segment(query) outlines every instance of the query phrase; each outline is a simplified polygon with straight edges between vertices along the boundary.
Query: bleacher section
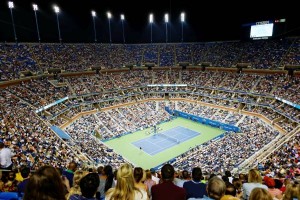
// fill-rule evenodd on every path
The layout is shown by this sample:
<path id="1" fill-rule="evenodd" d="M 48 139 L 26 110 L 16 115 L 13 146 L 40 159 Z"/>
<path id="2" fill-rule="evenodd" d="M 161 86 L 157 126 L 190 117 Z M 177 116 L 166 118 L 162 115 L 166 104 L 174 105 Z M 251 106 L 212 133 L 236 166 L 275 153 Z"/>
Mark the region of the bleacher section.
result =
<path id="1" fill-rule="evenodd" d="M 177 65 L 181 62 L 187 62 L 195 66 L 204 62 L 210 62 L 212 66 L 221 67 L 230 67 L 234 66 L 238 63 L 249 63 L 253 68 L 260 69 L 275 69 L 287 65 L 300 65 L 300 59 L 297 53 L 299 49 L 299 38 L 288 38 L 281 40 L 275 40 L 244 42 L 237 41 L 225 42 L 196 43 L 176 44 L 130 44 L 126 45 L 120 44 L 41 44 L 4 44 L 0 45 L 0 68 L 1 80 L 10 80 L 20 78 L 20 71 L 29 71 L 37 75 L 45 72 L 50 68 L 59 68 L 65 71 L 73 72 L 90 70 L 94 66 L 102 67 L 102 69 L 120 68 L 128 64 L 132 64 L 140 67 L 146 63 L 153 63 L 157 66 L 164 67 L 172 67 Z"/>

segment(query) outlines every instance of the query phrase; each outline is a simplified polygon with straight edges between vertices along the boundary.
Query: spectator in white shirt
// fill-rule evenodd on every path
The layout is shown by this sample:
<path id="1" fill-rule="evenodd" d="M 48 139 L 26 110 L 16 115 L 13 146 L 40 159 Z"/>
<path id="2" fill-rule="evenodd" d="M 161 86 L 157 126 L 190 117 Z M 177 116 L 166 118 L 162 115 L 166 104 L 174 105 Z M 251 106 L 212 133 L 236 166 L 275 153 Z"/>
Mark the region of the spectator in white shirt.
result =
<path id="1" fill-rule="evenodd" d="M 12 162 L 11 157 L 13 157 L 13 154 L 9 148 L 5 148 L 5 146 L 3 142 L 4 141 L 0 141 L 0 169 L 12 170 L 13 163 Z"/>
<path id="2" fill-rule="evenodd" d="M 156 172 L 154 168 L 151 168 L 150 171 L 152 175 L 152 180 L 155 181 L 156 184 L 159 184 L 160 179 L 156 176 Z"/>

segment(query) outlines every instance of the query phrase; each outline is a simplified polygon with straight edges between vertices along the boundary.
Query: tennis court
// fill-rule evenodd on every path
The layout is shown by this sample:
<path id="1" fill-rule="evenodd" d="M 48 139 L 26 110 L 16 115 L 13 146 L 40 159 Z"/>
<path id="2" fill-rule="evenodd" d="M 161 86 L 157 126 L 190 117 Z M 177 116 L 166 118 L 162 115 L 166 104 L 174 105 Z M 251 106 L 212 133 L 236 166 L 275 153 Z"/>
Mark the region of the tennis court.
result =
<path id="1" fill-rule="evenodd" d="M 199 133 L 198 132 L 180 126 L 164 131 L 146 138 L 142 139 L 132 143 L 134 145 L 138 148 L 143 148 L 141 149 L 150 155 L 154 155 L 167 149 L 179 144 L 180 143 L 186 141 L 195 137 L 199 135 Z"/>
<path id="2" fill-rule="evenodd" d="M 150 138 L 149 132 L 151 132 L 151 128 L 145 129 L 117 138 L 104 142 L 108 147 L 112 149 L 119 154 L 124 158 L 132 163 L 136 166 L 139 166 L 145 169 L 150 169 L 151 167 L 155 167 L 170 160 L 179 155 L 189 150 L 194 147 L 212 139 L 218 136 L 225 131 L 209 126 L 198 123 L 191 120 L 179 117 L 168 122 L 163 123 L 157 126 L 162 130 L 158 134 L 171 132 L 170 138 L 176 135 L 175 130 L 185 133 L 180 135 L 175 138 L 181 141 L 179 144 L 173 142 L 173 146 L 166 148 L 167 144 L 162 145 L 163 149 L 157 146 L 160 146 L 160 143 L 156 143 L 155 148 L 160 148 L 160 151 L 159 153 L 154 154 L 153 150 L 149 150 L 146 153 L 146 147 L 142 147 L 141 151 L 138 146 L 134 145 L 133 143 L 140 141 L 146 138 Z M 191 134 L 193 137 L 188 138 L 183 142 L 184 138 Z M 168 139 L 164 138 L 160 141 L 164 140 L 166 143 Z M 194 136 L 195 133 L 198 133 L 198 135 Z M 150 155 L 151 151 L 153 155 Z"/>

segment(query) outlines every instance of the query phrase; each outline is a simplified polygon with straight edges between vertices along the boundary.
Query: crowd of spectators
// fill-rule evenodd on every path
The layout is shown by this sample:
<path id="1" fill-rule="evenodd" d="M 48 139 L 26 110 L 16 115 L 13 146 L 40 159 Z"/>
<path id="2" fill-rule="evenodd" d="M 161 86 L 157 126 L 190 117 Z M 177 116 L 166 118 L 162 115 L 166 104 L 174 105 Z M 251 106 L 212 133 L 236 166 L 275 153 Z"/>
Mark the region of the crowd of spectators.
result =
<path id="1" fill-rule="evenodd" d="M 126 162 L 117 167 L 109 165 L 86 168 L 82 168 L 72 161 L 67 169 L 61 169 L 48 165 L 40 167 L 34 172 L 30 172 L 27 168 L 22 168 L 18 178 L 13 170 L 9 175 L 7 179 L 0 179 L 0 191 L 7 192 L 16 198 L 27 200 L 45 198 L 49 199 L 72 200 L 82 199 L 99 200 L 125 199 L 154 200 L 168 199 L 177 200 L 233 200 L 291 200 L 300 198 L 299 176 L 299 168 L 289 163 L 289 171 L 282 169 L 275 171 L 273 167 L 265 165 L 265 169 L 252 168 L 248 172 L 233 174 L 227 170 L 222 172 L 214 173 L 206 171 L 196 163 L 191 170 L 179 170 L 172 164 L 166 163 L 158 170 L 152 169 L 144 169 L 140 167 L 133 166 Z"/>
<path id="2" fill-rule="evenodd" d="M 51 131 L 48 124 L 39 118 L 31 107 L 17 97 L 5 91 L 1 91 L 0 118 L 0 130 L 1 134 L 0 138 L 3 143 L 12 150 L 14 155 L 13 162 L 14 166 L 29 166 L 34 169 L 46 164 L 58 167 L 62 166 L 66 166 L 66 164 L 72 160 L 80 161 L 77 154 L 60 138 Z"/>
<path id="3" fill-rule="evenodd" d="M 99 103 L 99 107 L 103 108 L 109 106 L 150 98 L 166 98 L 164 92 L 170 92 L 170 98 L 185 98 L 196 101 L 197 100 L 208 103 L 237 109 L 239 104 L 230 100 L 236 98 L 238 102 L 241 101 L 252 104 L 264 104 L 268 107 L 252 106 L 245 106 L 245 110 L 262 114 L 272 121 L 276 119 L 276 123 L 287 131 L 291 131 L 297 125 L 295 122 L 299 121 L 300 114 L 298 110 L 273 98 L 236 92 L 238 91 L 255 91 L 255 88 L 259 86 L 259 91 L 273 91 L 283 80 L 288 81 L 288 77 L 273 75 L 265 76 L 241 74 L 210 72 L 169 70 L 165 71 L 147 71 L 141 70 L 111 74 L 102 74 L 90 76 L 82 76 L 78 78 L 71 78 L 65 77 L 62 81 L 67 82 L 66 86 L 62 87 L 55 87 L 50 80 L 45 78 L 32 80 L 27 82 L 23 82 L 19 85 L 7 87 L 8 93 L 16 96 L 34 108 L 40 108 L 66 96 L 79 95 L 77 99 L 69 99 L 50 108 L 41 114 L 42 117 L 57 125 L 61 125 L 65 123 L 81 112 L 96 109 L 92 104 L 81 106 L 80 103 L 95 102 L 107 99 L 113 100 Z M 104 113 L 98 115 L 111 132 L 103 133 L 105 139 L 138 129 L 138 127 L 149 126 L 151 122 L 156 123 L 161 120 L 159 116 L 155 122 L 154 116 L 150 115 L 150 119 L 140 120 L 144 118 L 137 119 L 139 125 L 134 125 L 125 120 L 132 116 L 127 116 L 123 112 L 128 108 L 121 108 L 117 111 L 107 111 L 110 116 L 100 116 Z M 198 105 L 190 106 L 190 112 L 196 115 L 211 116 L 211 119 L 220 121 L 231 124 L 234 124 L 242 117 L 237 115 L 233 116 L 230 113 L 202 108 Z M 154 83 L 187 83 L 191 85 L 184 87 L 145 87 L 145 84 Z M 266 80 L 270 83 L 267 86 L 273 85 L 273 89 L 264 89 L 259 83 Z M 214 84 L 220 82 L 219 89 L 215 89 L 209 85 Z M 120 118 L 124 120 L 116 126 L 115 121 Z M 144 107 L 137 110 L 145 110 L 150 113 L 152 113 Z M 96 92 L 96 95 L 86 95 L 92 92 Z M 229 89 L 233 91 L 223 91 L 222 88 Z M 296 84 L 297 77 L 292 78 Z M 258 80 L 253 84 L 252 78 Z M 137 89 L 131 86 L 138 85 Z M 286 98 L 293 95 L 288 95 L 283 97 Z M 206 87 L 197 86 L 202 84 Z"/>
<path id="4" fill-rule="evenodd" d="M 217 67 L 231 67 L 241 62 L 250 63 L 253 68 L 266 69 L 274 69 L 286 64 L 295 65 L 299 65 L 299 55 L 297 54 L 300 39 L 296 38 L 289 38 L 281 40 L 277 40 L 242 42 L 235 41 L 231 42 L 222 42 L 175 44 L 115 44 L 111 45 L 107 44 L 0 44 L 0 73 L 1 75 L 0 80 L 5 80 L 18 79 L 21 72 L 28 70 L 39 75 L 51 68 L 59 68 L 66 71 L 85 71 L 93 67 L 98 66 L 105 68 L 120 68 L 128 64 L 140 66 L 146 63 L 153 63 L 158 66 L 166 66 L 170 67 L 182 62 L 187 62 L 196 65 L 203 62 L 208 62 Z"/>
<path id="5" fill-rule="evenodd" d="M 276 68 L 284 64 L 299 64 L 297 49 L 299 45 L 299 39 L 288 39 L 280 41 L 259 41 L 251 43 L 227 42 L 197 44 L 121 45 L 45 44 L 37 45 L 29 44 L 9 45 L 0 45 L 0 78 L 4 80 L 18 79 L 21 71 L 29 70 L 37 74 L 43 73 L 50 68 L 60 68 L 67 71 L 83 71 L 95 66 L 106 68 L 119 68 L 128 62 L 140 65 L 150 61 L 161 66 L 169 66 L 171 70 L 138 70 L 114 73 L 110 72 L 74 77 L 59 77 L 64 86 L 58 87 L 48 78 L 33 79 L 6 87 L 0 94 L 0 123 L 1 139 L 15 154 L 13 161 L 15 166 L 28 165 L 34 170 L 45 164 L 64 168 L 72 159 L 78 162 L 89 161 L 97 163 L 108 163 L 117 169 L 125 160 L 103 144 L 95 135 L 99 134 L 101 139 L 106 140 L 152 126 L 169 119 L 170 117 L 164 109 L 166 105 L 181 111 L 240 127 L 243 133 L 225 133 L 223 138 L 194 147 L 188 152 L 176 158 L 172 163 L 176 168 L 192 170 L 192 166 L 199 165 L 206 171 L 211 173 L 226 169 L 231 170 L 271 141 L 279 134 L 271 125 L 277 125 L 287 132 L 294 130 L 300 122 L 300 111 L 293 107 L 274 98 L 274 96 L 299 104 L 299 77 L 293 77 L 281 74 L 267 75 L 211 71 L 173 70 L 171 66 L 179 62 L 198 63 L 202 61 L 210 62 L 215 66 L 231 66 L 238 62 L 249 62 L 255 68 Z M 297 135 L 259 166 L 270 169 L 274 172 L 292 167 L 288 173 L 293 173 L 298 166 L 298 158 L 297 154 L 299 135 Z M 73 120 L 75 116 L 86 111 L 92 111 L 97 113 L 81 117 L 69 125 L 66 130 L 72 138 L 67 141 L 62 140 L 50 130 L 50 124 L 62 125 Z M 270 120 L 271 126 L 257 118 L 244 115 L 240 113 L 207 106 L 207 104 L 221 106 L 239 111 L 248 111 L 262 115 Z M 68 96 L 70 98 L 35 115 L 36 110 Z M 148 84 L 189 84 L 182 87 L 147 87 Z M 135 102 L 155 98 L 162 101 L 156 101 Z M 177 100 L 173 103 L 176 98 L 184 98 L 192 103 Z M 120 106 L 112 109 L 100 110 L 111 106 Z M 121 105 L 132 102 L 136 104 L 123 106 Z M 168 104 L 161 100 L 171 100 Z M 287 152 L 292 152 L 292 156 L 287 156 Z M 263 48 L 263 53 L 259 52 Z"/>

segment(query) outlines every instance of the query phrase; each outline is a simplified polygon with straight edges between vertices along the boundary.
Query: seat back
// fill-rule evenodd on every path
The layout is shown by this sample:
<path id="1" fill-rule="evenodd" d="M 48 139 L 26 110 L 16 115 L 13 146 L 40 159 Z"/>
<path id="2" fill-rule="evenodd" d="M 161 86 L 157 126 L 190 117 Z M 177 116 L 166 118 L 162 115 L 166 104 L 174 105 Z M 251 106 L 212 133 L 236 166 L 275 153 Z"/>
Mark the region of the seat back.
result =
<path id="1" fill-rule="evenodd" d="M 0 195 L 0 200 L 17 200 L 19 199 L 18 194 L 17 192 L 1 192 Z"/>

